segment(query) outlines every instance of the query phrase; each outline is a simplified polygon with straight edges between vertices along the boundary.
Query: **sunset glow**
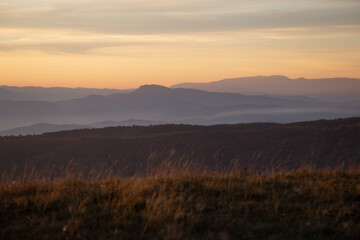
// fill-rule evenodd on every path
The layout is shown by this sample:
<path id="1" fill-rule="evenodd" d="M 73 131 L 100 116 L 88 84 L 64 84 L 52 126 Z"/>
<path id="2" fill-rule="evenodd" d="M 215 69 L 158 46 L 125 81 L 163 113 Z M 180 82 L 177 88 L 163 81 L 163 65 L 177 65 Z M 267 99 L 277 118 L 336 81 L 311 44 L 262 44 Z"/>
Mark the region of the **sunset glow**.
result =
<path id="1" fill-rule="evenodd" d="M 207 82 L 228 78 L 258 75 L 286 75 L 293 78 L 304 77 L 311 78 L 334 77 L 360 77 L 360 2 L 348 0 L 279 1 L 221 0 L 194 0 L 190 1 L 170 0 L 124 0 L 120 1 L 106 0 L 83 0 L 74 2 L 69 0 L 48 1 L 42 0 L 0 0 L 0 85 L 24 86 L 29 85 L 46 86 L 114 88 L 124 89 L 152 83 L 168 86 L 181 82 Z"/>

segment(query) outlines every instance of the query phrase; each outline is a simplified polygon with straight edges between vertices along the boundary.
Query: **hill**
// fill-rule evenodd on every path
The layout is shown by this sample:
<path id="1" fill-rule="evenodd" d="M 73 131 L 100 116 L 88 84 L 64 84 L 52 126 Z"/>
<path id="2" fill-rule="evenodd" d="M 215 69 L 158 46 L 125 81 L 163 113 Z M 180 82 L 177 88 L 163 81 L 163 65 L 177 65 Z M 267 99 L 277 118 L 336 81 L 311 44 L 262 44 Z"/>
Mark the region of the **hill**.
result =
<path id="1" fill-rule="evenodd" d="M 75 168 L 87 174 L 93 169 L 109 168 L 114 174 L 124 176 L 152 174 L 162 168 L 166 169 L 168 164 L 180 168 L 190 168 L 197 172 L 206 171 L 249 171 L 264 172 L 297 169 L 306 164 L 316 169 L 333 168 L 346 168 L 359 166 L 360 160 L 360 118 L 348 118 L 350 119 L 324 120 L 287 124 L 262 123 L 227 125 L 204 126 L 182 125 L 168 125 L 121 127 L 111 127 L 100 129 L 88 129 L 49 133 L 37 136 L 9 137 L 0 137 L 0 172 L 5 172 L 19 176 L 23 176 L 24 168 L 37 170 L 46 169 L 56 175 L 62 174 L 71 160 L 76 163 Z"/>
<path id="2" fill-rule="evenodd" d="M 44 133 L 71 130 L 77 129 L 96 128 L 101 128 L 113 126 L 131 126 L 135 125 L 140 126 L 147 126 L 152 125 L 161 124 L 161 122 L 150 121 L 144 120 L 130 119 L 128 120 L 119 122 L 113 121 L 105 121 L 94 123 L 90 123 L 85 125 L 71 124 L 51 124 L 45 123 L 33 124 L 33 125 L 16 128 L 11 129 L 3 131 L 0 131 L 0 136 L 9 136 L 30 135 L 38 135 Z"/>
<path id="3" fill-rule="evenodd" d="M 3 131 L 0 132 L 0 136 L 10 136 L 27 135 L 40 134 L 49 132 L 53 132 L 69 130 L 87 128 L 91 128 L 90 126 L 73 124 L 66 124 L 62 125 L 56 124 L 40 123 L 38 124 L 33 124 L 35 125 L 21 127 L 7 130 Z"/>

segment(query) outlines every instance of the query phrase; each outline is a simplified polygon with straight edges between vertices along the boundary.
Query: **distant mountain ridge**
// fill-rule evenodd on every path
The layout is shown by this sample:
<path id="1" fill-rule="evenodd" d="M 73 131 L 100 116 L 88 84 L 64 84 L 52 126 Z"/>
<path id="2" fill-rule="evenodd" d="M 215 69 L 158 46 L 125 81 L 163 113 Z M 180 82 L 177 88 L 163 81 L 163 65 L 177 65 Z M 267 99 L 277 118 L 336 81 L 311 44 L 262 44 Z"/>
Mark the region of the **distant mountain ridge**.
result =
<path id="1" fill-rule="evenodd" d="M 87 88 L 75 88 L 55 87 L 51 87 L 47 88 L 43 87 L 33 87 L 35 86 L 22 87 L 8 86 L 2 85 L 0 88 L 0 100 L 11 100 L 34 101 L 58 101 L 77 98 L 81 98 L 86 97 L 90 95 L 111 95 L 109 94 L 128 92 L 132 90 L 105 89 Z"/>
<path id="2" fill-rule="evenodd" d="M 238 93 L 210 92 L 201 90 L 181 88 L 169 88 L 157 85 L 145 85 L 133 91 L 124 93 L 118 93 L 105 96 L 99 95 L 89 95 L 88 97 L 52 102 L 48 101 L 28 101 L 0 100 L 0 131 L 40 123 L 86 125 L 93 122 L 111 121 L 120 122 L 130 119 L 137 119 L 155 122 L 197 124 L 203 125 L 257 122 L 277 122 L 282 123 L 321 119 L 332 119 L 342 117 L 360 116 L 359 106 L 346 103 L 332 103 L 302 96 L 247 95 Z"/>
<path id="3" fill-rule="evenodd" d="M 354 78 L 332 78 L 310 79 L 301 78 L 291 79 L 285 76 L 277 75 L 272 76 L 265 76 L 247 77 L 226 79 L 207 83 L 182 83 L 174 85 L 170 88 L 187 88 L 196 89 L 214 92 L 231 92 L 236 93 L 262 95 L 262 94 L 275 95 L 305 95 L 330 100 L 330 99 L 347 101 L 356 100 L 360 100 L 360 79 Z"/>

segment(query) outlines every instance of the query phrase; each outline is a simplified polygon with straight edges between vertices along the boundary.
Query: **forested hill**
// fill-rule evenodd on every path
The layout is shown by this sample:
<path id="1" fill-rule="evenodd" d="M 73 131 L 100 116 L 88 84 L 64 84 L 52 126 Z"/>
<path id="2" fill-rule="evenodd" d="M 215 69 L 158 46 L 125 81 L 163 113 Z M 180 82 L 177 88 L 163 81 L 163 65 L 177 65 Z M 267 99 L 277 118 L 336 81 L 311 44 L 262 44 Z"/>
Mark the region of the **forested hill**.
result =
<path id="1" fill-rule="evenodd" d="M 108 168 L 112 170 L 114 174 L 128 175 L 154 173 L 154 171 L 165 170 L 169 167 L 193 171 L 215 170 L 221 171 L 273 171 L 295 169 L 305 165 L 309 165 L 315 168 L 356 167 L 360 162 L 360 118 L 347 118 L 349 119 L 324 120 L 287 124 L 258 123 L 248 124 L 204 126 L 182 125 L 159 125 L 144 127 L 139 126 L 127 127 L 111 127 L 100 129 L 86 129 L 16 137 L 0 137 L 0 173 L 14 171 L 15 175 L 23 174 L 24 168 L 40 170 L 51 169 L 52 174 L 58 175 L 64 172 L 70 161 L 77 162 L 73 167 L 86 173 L 92 169 Z"/>

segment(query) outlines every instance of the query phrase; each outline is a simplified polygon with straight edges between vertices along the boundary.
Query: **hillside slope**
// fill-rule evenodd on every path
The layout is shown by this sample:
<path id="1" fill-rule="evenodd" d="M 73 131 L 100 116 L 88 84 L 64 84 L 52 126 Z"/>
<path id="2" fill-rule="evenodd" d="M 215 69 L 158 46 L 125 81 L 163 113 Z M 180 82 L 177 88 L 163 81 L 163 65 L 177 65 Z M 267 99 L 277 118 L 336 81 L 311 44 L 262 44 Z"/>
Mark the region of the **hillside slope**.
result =
<path id="1" fill-rule="evenodd" d="M 192 175 L 160 176 L 144 178 L 111 178 L 101 181 L 94 181 L 93 177 L 85 181 L 70 177 L 58 179 L 50 182 L 38 179 L 22 182 L 9 182 L 0 184 L 0 239 L 52 239 L 188 239 L 307 239 L 321 240 L 338 239 L 357 239 L 360 233 L 359 209 L 360 189 L 360 172 L 329 171 L 311 172 L 302 170 L 297 172 L 263 175 L 244 174 L 228 175 Z"/>
<path id="2" fill-rule="evenodd" d="M 166 168 L 166 164 L 196 171 L 212 170 L 225 171 L 234 171 L 248 169 L 248 171 L 268 171 L 288 169 L 296 169 L 304 165 L 310 165 L 316 168 L 341 167 L 358 166 L 360 162 L 360 118 L 328 120 L 288 124 L 277 124 L 263 123 L 228 125 L 203 126 L 181 125 L 164 125 L 141 127 L 112 127 L 101 129 L 86 129 L 44 134 L 39 136 L 5 137 L 0 137 L 0 172 L 10 172 L 16 164 L 15 175 L 21 175 L 25 167 L 39 169 L 51 168 L 54 174 L 62 173 L 70 160 L 77 162 L 76 168 L 86 172 L 102 167 L 111 168 L 114 173 L 127 176 L 137 174 L 148 174 L 161 167 Z"/>

